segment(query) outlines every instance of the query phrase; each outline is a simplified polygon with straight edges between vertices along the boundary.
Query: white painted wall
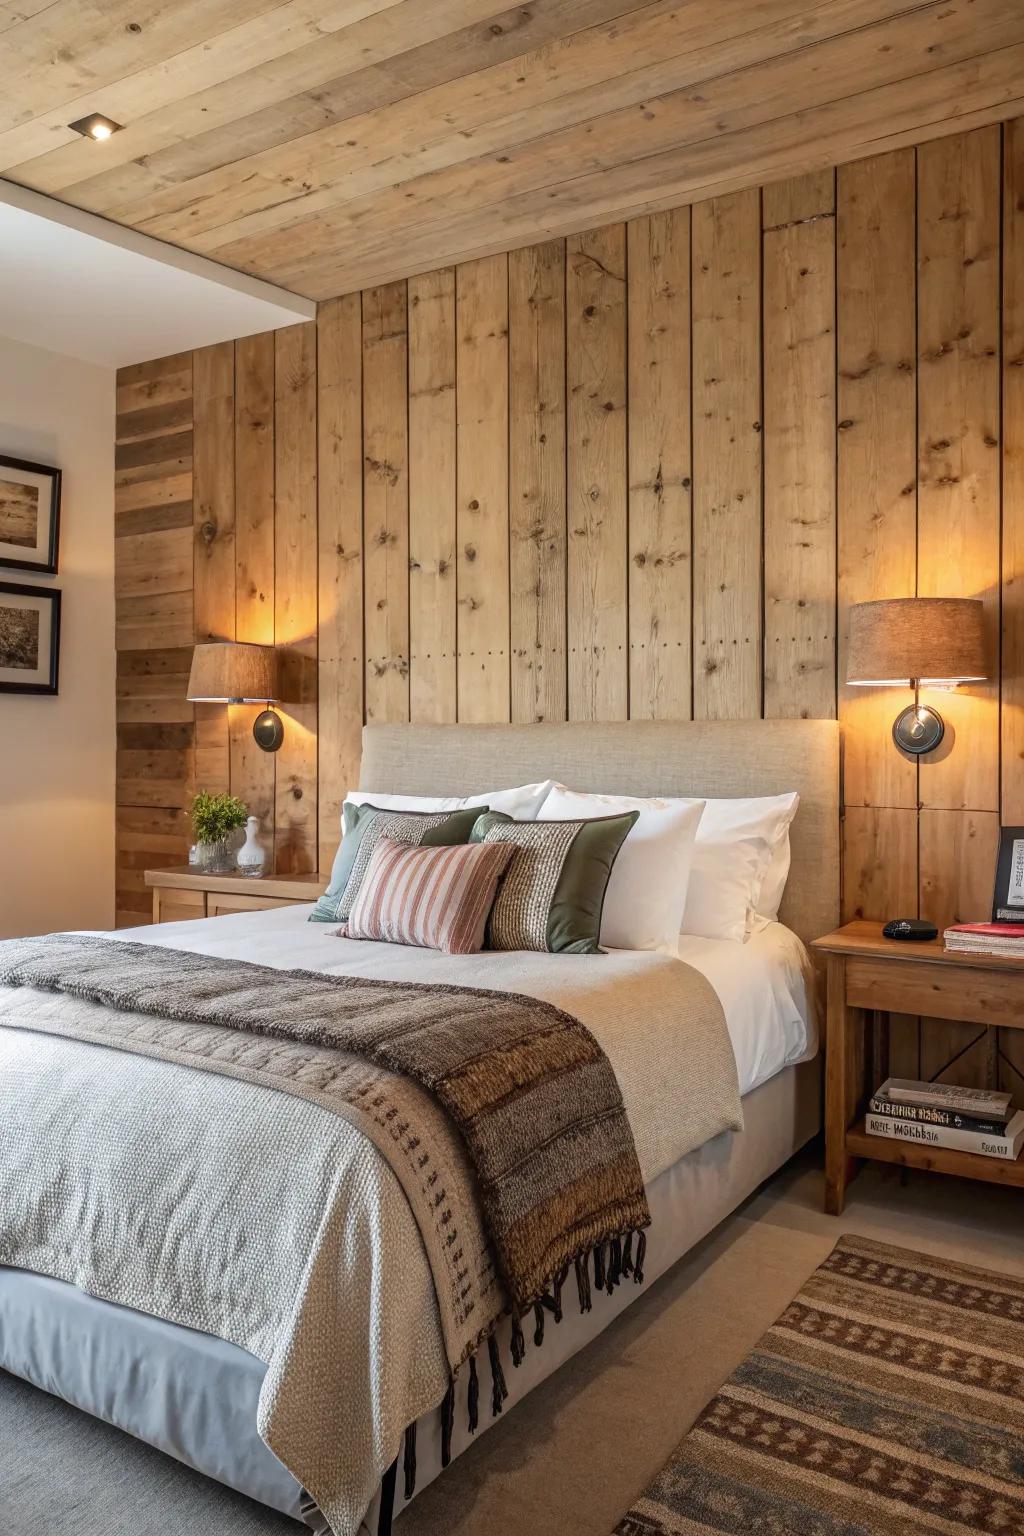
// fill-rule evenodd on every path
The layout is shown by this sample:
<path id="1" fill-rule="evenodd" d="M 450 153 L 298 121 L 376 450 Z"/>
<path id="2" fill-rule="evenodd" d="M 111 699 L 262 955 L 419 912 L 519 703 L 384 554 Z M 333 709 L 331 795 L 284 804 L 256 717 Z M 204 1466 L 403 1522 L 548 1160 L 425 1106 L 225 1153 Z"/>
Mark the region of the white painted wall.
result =
<path id="1" fill-rule="evenodd" d="M 63 595 L 58 697 L 0 694 L 0 938 L 64 929 L 114 926 L 114 831 L 115 707 L 113 485 L 115 372 L 0 336 L 0 453 L 61 466 L 63 485 L 58 575 L 41 577 L 0 567 L 0 581 L 59 587 Z"/>

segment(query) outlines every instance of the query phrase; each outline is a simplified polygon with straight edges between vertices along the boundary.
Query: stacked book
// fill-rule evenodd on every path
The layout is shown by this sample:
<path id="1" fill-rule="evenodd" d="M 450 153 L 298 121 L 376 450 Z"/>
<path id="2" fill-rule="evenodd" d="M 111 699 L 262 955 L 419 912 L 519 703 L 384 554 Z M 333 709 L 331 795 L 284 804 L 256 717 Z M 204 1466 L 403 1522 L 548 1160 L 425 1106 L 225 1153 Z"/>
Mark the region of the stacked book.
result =
<path id="1" fill-rule="evenodd" d="M 999 922 L 995 923 L 971 923 L 954 925 L 944 931 L 944 946 L 946 950 L 954 952 L 1024 957 L 1024 923 Z"/>
<path id="2" fill-rule="evenodd" d="M 1010 1161 L 1015 1160 L 1024 1144 L 1024 1111 L 1013 1111 L 1008 1093 L 921 1081 L 889 1078 L 870 1098 L 865 1124 L 867 1134 L 925 1145 L 949 1148 Z"/>

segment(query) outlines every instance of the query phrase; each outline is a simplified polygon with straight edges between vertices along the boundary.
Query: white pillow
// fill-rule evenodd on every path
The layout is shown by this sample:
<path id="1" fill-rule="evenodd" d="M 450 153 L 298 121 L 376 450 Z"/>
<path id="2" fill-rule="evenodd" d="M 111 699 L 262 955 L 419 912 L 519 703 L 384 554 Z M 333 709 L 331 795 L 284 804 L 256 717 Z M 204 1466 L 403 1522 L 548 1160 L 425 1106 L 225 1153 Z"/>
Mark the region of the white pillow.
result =
<path id="1" fill-rule="evenodd" d="M 759 917 L 772 921 L 777 920 L 791 865 L 790 824 L 787 823 L 773 853 L 763 881 L 760 893 L 755 905 L 755 910 Z"/>
<path id="2" fill-rule="evenodd" d="M 345 802 L 356 805 L 370 803 L 382 809 L 427 812 L 453 811 L 478 805 L 503 813 L 519 821 L 535 821 L 555 782 L 550 780 L 506 789 L 477 793 L 463 797 L 408 796 L 363 790 L 353 791 L 346 795 Z"/>
<path id="3" fill-rule="evenodd" d="M 639 816 L 618 853 L 607 887 L 600 931 L 600 943 L 610 948 L 638 950 L 676 949 L 685 906 L 696 837 L 704 801 L 646 798 L 579 793 L 556 784 L 544 805 L 544 820 L 590 819 L 636 811 Z"/>
<path id="4" fill-rule="evenodd" d="M 788 835 L 800 799 L 796 793 L 776 796 L 707 800 L 698 833 L 685 911 L 681 931 L 689 935 L 745 941 L 759 924 L 758 918 L 775 919 L 789 869 Z"/>

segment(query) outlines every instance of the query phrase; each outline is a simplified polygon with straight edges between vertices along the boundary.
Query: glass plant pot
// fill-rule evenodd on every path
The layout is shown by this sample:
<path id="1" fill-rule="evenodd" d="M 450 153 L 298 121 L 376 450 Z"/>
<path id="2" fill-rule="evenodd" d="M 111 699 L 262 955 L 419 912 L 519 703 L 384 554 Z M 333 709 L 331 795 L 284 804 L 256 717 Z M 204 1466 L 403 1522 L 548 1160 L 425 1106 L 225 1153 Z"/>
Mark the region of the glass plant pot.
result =
<path id="1" fill-rule="evenodd" d="M 212 843 L 199 842 L 195 846 L 195 858 L 193 867 L 204 873 L 227 874 L 235 872 L 235 853 L 227 840 L 227 839 Z"/>

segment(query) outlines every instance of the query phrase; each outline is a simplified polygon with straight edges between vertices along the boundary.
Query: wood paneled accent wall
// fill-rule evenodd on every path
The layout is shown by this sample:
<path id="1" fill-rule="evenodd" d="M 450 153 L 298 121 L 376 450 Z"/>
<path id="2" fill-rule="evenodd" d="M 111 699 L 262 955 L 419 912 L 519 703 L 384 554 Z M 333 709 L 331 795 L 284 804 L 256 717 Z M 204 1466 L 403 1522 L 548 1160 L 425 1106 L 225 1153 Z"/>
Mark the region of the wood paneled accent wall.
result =
<path id="1" fill-rule="evenodd" d="M 118 421 L 119 909 L 125 922 L 145 911 L 141 867 L 185 852 L 184 810 L 193 787 L 232 787 L 272 826 L 279 869 L 327 867 L 336 845 L 340 801 L 357 773 L 361 721 L 840 715 L 846 727 L 845 907 L 849 915 L 918 911 L 940 922 L 987 913 L 999 821 L 1024 823 L 1024 124 L 1020 120 L 390 284 L 325 302 L 315 323 L 121 371 Z M 844 615 L 852 601 L 912 593 L 980 595 L 989 613 L 992 682 L 936 700 L 952 728 L 946 747 L 918 767 L 898 754 L 888 734 L 901 694 L 844 686 Z M 257 752 L 248 736 L 252 712 L 183 702 L 190 644 L 211 636 L 278 642 L 292 658 L 284 749 L 273 759 Z M 907 1025 L 899 1050 L 917 1052 L 916 1028 Z M 971 1066 L 985 1042 L 967 1051 L 955 1070 Z"/>

